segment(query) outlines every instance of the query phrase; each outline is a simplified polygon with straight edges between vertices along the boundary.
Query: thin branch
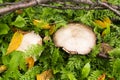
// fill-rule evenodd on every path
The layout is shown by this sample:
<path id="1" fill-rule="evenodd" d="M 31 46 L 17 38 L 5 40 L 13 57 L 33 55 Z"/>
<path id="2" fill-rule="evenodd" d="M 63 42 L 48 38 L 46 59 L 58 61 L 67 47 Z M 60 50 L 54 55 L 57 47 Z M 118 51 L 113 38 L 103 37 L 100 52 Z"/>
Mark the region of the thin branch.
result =
<path id="1" fill-rule="evenodd" d="M 118 8 L 114 6 L 114 8 L 111 6 L 106 3 L 104 3 L 100 1 L 98 1 L 98 5 L 100 5 L 107 8 L 112 11 L 117 15 L 120 16 L 120 12 L 116 9 L 115 8 Z"/>
<path id="2" fill-rule="evenodd" d="M 98 4 L 95 2 L 90 1 L 92 0 L 28 0 L 24 2 L 9 3 L 4 3 L 3 6 L 6 5 L 5 7 L 1 7 L 0 10 L 0 15 L 2 15 L 16 10 L 19 9 L 25 8 L 37 5 L 39 4 L 40 6 L 53 8 L 60 9 L 68 9 L 79 10 L 77 9 L 82 10 L 80 9 L 89 10 L 93 10 L 93 9 L 95 10 L 108 9 L 112 11 L 119 16 L 120 16 L 120 12 L 117 10 L 120 10 L 120 6 L 118 6 L 114 5 L 114 6 L 107 3 L 101 2 L 98 0 Z M 55 2 L 60 4 L 64 6 L 53 6 L 48 3 L 51 2 Z M 88 4 L 88 5 L 87 7 L 80 4 Z M 71 2 L 70 3 L 68 6 L 67 2 Z"/>
<path id="3" fill-rule="evenodd" d="M 17 4 L 15 3 L 11 3 L 8 2 L 0 4 L 0 6 L 12 5 Z"/>
<path id="4" fill-rule="evenodd" d="M 69 5 L 65 6 L 54 6 L 46 4 L 39 4 L 40 6 L 45 7 L 53 8 L 57 9 L 61 9 L 66 10 L 66 9 L 79 10 L 84 10 L 82 9 L 87 10 L 101 10 L 106 9 L 108 8 L 100 7 L 89 7 L 77 6 L 67 6 Z"/>
<path id="5" fill-rule="evenodd" d="M 47 2 L 50 0 L 31 0 L 27 2 L 23 2 L 21 3 L 19 2 L 13 5 L 8 6 L 0 8 L 0 15 L 13 11 L 18 10 L 16 9 L 26 8 L 31 6 L 35 6 L 35 5 Z"/>
<path id="6" fill-rule="evenodd" d="M 94 3 L 90 0 L 65 0 L 69 2 L 82 3 L 90 5 L 93 5 Z"/>

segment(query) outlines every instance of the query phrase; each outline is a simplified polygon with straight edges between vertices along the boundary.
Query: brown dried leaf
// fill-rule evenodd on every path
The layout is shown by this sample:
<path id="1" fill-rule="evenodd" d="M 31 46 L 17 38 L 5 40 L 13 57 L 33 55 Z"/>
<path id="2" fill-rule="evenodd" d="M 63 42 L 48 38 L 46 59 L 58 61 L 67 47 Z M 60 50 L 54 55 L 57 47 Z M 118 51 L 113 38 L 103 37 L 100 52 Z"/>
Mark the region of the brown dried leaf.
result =
<path id="1" fill-rule="evenodd" d="M 28 57 L 26 60 L 26 61 L 28 65 L 28 69 L 32 68 L 34 65 L 34 59 L 32 57 Z"/>
<path id="2" fill-rule="evenodd" d="M 97 78 L 99 79 L 97 80 L 105 80 L 106 75 L 104 74 L 103 74 Z"/>
<path id="3" fill-rule="evenodd" d="M 115 78 L 109 78 L 111 79 L 107 79 L 110 80 L 115 80 Z"/>
<path id="4" fill-rule="evenodd" d="M 37 80 L 48 80 L 52 78 L 53 77 L 53 73 L 51 69 L 50 69 L 46 71 L 45 71 L 40 74 L 37 74 L 36 78 L 37 76 Z"/>
<path id="5" fill-rule="evenodd" d="M 8 47 L 6 54 L 8 54 L 15 50 L 19 47 L 21 43 L 23 38 L 23 34 L 21 32 L 17 31 L 18 32 L 15 32 Z"/>
<path id="6" fill-rule="evenodd" d="M 23 12 L 23 10 L 21 9 L 17 10 L 14 12 L 17 14 L 22 14 Z"/>

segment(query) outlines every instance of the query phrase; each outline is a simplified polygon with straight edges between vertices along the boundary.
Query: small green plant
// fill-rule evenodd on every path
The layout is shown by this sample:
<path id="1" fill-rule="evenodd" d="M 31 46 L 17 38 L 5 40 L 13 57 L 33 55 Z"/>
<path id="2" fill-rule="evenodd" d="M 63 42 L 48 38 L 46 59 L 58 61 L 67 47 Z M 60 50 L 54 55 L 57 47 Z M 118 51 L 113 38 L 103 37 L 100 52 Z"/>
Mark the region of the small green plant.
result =
<path id="1" fill-rule="evenodd" d="M 36 75 L 41 73 L 46 70 L 51 69 L 53 72 L 53 80 L 98 80 L 98 79 L 101 75 L 105 73 L 105 80 L 108 80 L 112 78 L 116 80 L 120 80 L 120 28 L 120 24 L 113 21 L 112 21 L 114 18 L 119 21 L 120 18 L 117 16 L 112 12 L 108 10 L 88 10 L 90 11 L 84 10 L 69 10 L 71 9 L 66 10 L 62 10 L 36 6 L 37 7 L 32 7 L 25 9 L 24 8 L 22 14 L 18 14 L 15 12 L 11 13 L 0 18 L 0 66 L 4 64 L 7 68 L 6 70 L 0 73 L 0 80 L 36 80 Z M 72 22 L 82 23 L 91 27 L 94 32 L 95 32 L 97 40 L 96 45 L 88 55 L 77 55 L 79 54 L 72 55 L 67 53 L 60 48 L 56 47 L 53 41 L 54 32 L 58 30 L 60 27 L 64 26 L 68 23 L 69 23 Z M 14 33 L 19 30 L 22 31 L 26 32 L 33 31 L 38 34 L 44 39 L 43 41 L 43 45 L 41 46 L 36 46 L 34 45 L 25 52 L 19 51 L 14 51 L 12 52 L 8 55 L 6 55 L 7 49 L 10 42 Z M 102 20 L 106 17 L 107 17 L 111 20 L 111 24 L 109 30 L 109 32 L 103 36 L 101 35 L 103 30 L 99 28 L 94 23 L 95 20 Z M 108 43 L 113 49 L 110 51 L 108 51 L 107 55 L 109 55 L 109 58 L 104 58 L 98 57 L 98 55 L 101 51 L 101 49 L 100 44 L 103 42 Z M 28 68 L 25 57 L 31 55 L 35 55 L 37 58 L 35 62 L 33 67 L 29 69 Z M 41 20 L 45 21 L 45 23 L 49 24 L 49 29 L 43 29 L 35 26 L 33 23 L 34 20 Z M 112 2 L 110 3 L 114 2 L 114 4 L 120 4 L 119 0 L 114 1 L 110 0 L 107 1 Z M 53 30 L 53 34 L 50 34 L 50 30 Z M 38 51 L 41 51 L 41 53 L 38 57 Z M 3 0 L 0 0 L 0 4 L 1 2 L 2 4 Z M 13 1 L 11 0 L 4 0 L 6 1 Z M 53 29 L 53 25 L 55 26 L 54 29 Z"/>

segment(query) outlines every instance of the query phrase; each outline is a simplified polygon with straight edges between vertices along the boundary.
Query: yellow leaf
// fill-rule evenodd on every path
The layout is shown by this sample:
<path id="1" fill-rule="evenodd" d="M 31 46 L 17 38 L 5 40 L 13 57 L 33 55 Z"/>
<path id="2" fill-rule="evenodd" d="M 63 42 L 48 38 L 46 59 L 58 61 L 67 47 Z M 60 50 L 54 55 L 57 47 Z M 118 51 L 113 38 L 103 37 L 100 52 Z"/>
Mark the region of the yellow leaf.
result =
<path id="1" fill-rule="evenodd" d="M 105 29 L 102 33 L 102 37 L 103 37 L 107 34 Z"/>
<path id="2" fill-rule="evenodd" d="M 42 29 L 50 29 L 50 25 L 46 22 L 42 20 L 33 20 L 33 24 L 37 27 L 38 27 Z"/>
<path id="3" fill-rule="evenodd" d="M 107 26 L 105 27 L 110 27 L 111 23 L 111 20 L 107 17 L 105 18 L 104 19 L 104 24 Z"/>
<path id="4" fill-rule="evenodd" d="M 102 28 L 106 28 L 106 25 L 104 24 L 105 23 L 99 20 L 95 20 L 96 25 L 97 24 Z"/>
<path id="5" fill-rule="evenodd" d="M 3 71 L 7 70 L 7 67 L 5 65 L 1 65 L 0 68 L 0 73 L 5 72 Z"/>
<path id="6" fill-rule="evenodd" d="M 104 21 L 98 20 L 93 21 L 102 28 L 105 28 L 110 27 L 111 23 L 111 20 L 107 17 L 106 17 L 102 20 Z"/>
<path id="7" fill-rule="evenodd" d="M 110 27 L 107 27 L 107 28 L 103 30 L 102 35 L 102 37 L 105 36 L 105 35 L 110 33 Z"/>
<path id="8" fill-rule="evenodd" d="M 105 80 L 106 75 L 105 74 L 101 74 L 103 75 L 99 76 L 98 80 Z"/>
<path id="9" fill-rule="evenodd" d="M 33 20 L 33 24 L 36 25 L 37 25 L 42 22 L 39 20 Z"/>
<path id="10" fill-rule="evenodd" d="M 46 29 L 50 29 L 51 26 L 48 24 L 45 25 L 41 28 Z"/>
<path id="11" fill-rule="evenodd" d="M 29 69 L 33 67 L 34 65 L 34 59 L 32 57 L 28 57 L 26 60 L 26 61 L 28 65 L 28 67 Z"/>
<path id="12" fill-rule="evenodd" d="M 105 22 L 109 24 L 111 24 L 111 20 L 107 17 L 105 19 L 104 17 L 104 22 Z"/>
<path id="13" fill-rule="evenodd" d="M 15 32 L 11 40 L 7 50 L 6 54 L 8 54 L 17 49 L 20 45 L 23 38 L 23 34 L 21 32 L 17 31 L 18 32 Z"/>
<path id="14" fill-rule="evenodd" d="M 54 25 L 52 27 L 51 25 L 49 32 L 51 36 L 55 31 L 55 25 Z"/>
<path id="15" fill-rule="evenodd" d="M 40 74 L 37 74 L 36 78 L 38 79 L 36 80 L 49 80 L 53 77 L 53 73 L 51 69 L 50 69 L 46 71 L 45 71 Z"/>

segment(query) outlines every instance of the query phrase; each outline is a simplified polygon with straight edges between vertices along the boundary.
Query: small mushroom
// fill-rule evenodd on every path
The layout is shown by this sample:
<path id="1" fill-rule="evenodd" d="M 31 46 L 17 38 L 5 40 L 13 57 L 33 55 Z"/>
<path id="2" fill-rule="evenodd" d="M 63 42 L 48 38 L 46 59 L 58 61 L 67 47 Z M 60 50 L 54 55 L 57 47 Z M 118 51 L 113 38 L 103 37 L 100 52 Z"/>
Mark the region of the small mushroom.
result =
<path id="1" fill-rule="evenodd" d="M 107 43 L 103 43 L 105 42 L 101 43 L 100 53 L 98 55 L 99 57 L 108 59 L 109 57 L 109 53 L 108 55 L 109 51 L 110 51 L 114 48 Z"/>
<path id="2" fill-rule="evenodd" d="M 87 26 L 79 23 L 71 23 L 69 24 L 68 24 L 64 27 L 62 27 L 56 31 L 53 38 L 54 42 L 57 47 L 62 47 L 64 51 L 65 50 L 67 53 L 74 54 L 78 54 L 76 53 L 84 55 L 89 53 L 94 46 L 95 46 L 96 42 L 96 38 L 95 34 L 90 27 Z"/>
<path id="3" fill-rule="evenodd" d="M 34 31 L 31 31 L 31 32 L 26 33 L 23 35 L 23 38 L 22 41 L 19 47 L 17 48 L 17 51 L 22 51 L 22 52 L 26 52 L 28 50 L 28 48 L 30 48 L 32 45 L 37 45 L 37 44 L 42 45 L 42 39 L 41 36 L 39 34 L 34 33 Z M 33 59 L 34 59 L 35 62 L 38 59 L 35 57 L 35 55 L 28 56 L 30 57 L 32 56 Z M 38 56 L 41 54 L 41 51 Z M 30 58 L 30 59 L 32 59 Z M 28 58 L 29 59 L 29 58 Z"/>
<path id="4" fill-rule="evenodd" d="M 20 45 L 17 49 L 19 51 L 23 51 L 23 52 L 29 48 L 27 47 L 29 47 L 34 44 L 38 44 L 42 45 L 42 38 L 37 34 L 33 32 L 35 31 L 30 31 L 32 32 L 29 32 L 25 34 L 24 35 L 22 41 Z"/>

